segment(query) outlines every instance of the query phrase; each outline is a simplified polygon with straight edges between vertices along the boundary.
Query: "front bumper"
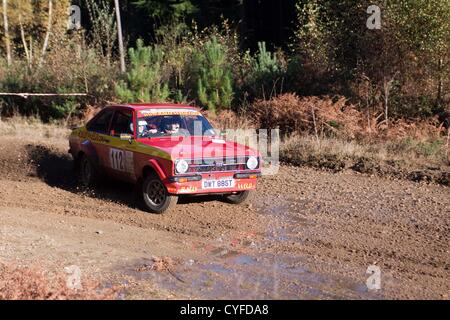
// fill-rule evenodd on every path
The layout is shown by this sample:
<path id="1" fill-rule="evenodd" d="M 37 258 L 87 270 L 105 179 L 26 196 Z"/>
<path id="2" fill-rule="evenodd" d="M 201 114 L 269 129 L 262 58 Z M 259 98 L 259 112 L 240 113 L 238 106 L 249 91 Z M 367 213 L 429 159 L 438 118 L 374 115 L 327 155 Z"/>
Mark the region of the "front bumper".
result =
<path id="1" fill-rule="evenodd" d="M 165 181 L 165 186 L 170 194 L 179 195 L 185 195 L 216 194 L 220 194 L 238 192 L 255 190 L 257 186 L 257 181 L 261 174 L 260 172 L 230 172 L 226 173 L 203 174 L 184 176 L 171 177 Z M 234 187 L 226 188 L 205 189 L 203 186 L 203 180 L 221 180 L 224 179 L 234 179 Z"/>

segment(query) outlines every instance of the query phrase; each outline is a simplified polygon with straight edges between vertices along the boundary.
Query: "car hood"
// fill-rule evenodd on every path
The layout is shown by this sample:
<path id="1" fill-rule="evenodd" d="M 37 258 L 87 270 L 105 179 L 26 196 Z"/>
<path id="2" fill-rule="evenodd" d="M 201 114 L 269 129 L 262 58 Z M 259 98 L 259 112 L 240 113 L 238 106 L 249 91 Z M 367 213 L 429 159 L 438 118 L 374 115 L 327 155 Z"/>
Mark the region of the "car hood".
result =
<path id="1" fill-rule="evenodd" d="M 258 151 L 238 143 L 224 140 L 220 138 L 202 137 L 185 137 L 175 138 L 166 137 L 162 138 L 141 139 L 139 142 L 151 147 L 157 148 L 166 153 L 170 154 L 172 159 L 189 159 L 212 158 L 229 158 L 247 156 L 258 156 Z"/>

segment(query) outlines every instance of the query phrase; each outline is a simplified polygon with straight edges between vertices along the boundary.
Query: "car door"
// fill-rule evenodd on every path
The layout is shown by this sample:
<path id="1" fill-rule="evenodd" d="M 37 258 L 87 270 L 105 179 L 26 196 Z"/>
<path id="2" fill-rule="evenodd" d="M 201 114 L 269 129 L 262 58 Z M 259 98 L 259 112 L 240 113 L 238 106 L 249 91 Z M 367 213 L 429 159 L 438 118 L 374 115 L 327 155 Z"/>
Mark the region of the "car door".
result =
<path id="1" fill-rule="evenodd" d="M 109 130 L 110 126 L 114 113 L 114 109 L 109 108 L 102 111 L 93 119 L 87 124 L 86 128 L 89 133 L 89 138 L 88 140 L 95 150 L 94 154 L 95 154 L 96 159 L 93 158 L 103 171 L 109 167 L 109 160 L 107 156 L 107 152 L 109 149 L 109 145 L 111 141 L 109 134 Z"/>
<path id="2" fill-rule="evenodd" d="M 108 157 L 109 167 L 114 177 L 127 181 L 134 181 L 135 177 L 134 156 L 134 151 L 136 147 L 136 143 L 134 133 L 135 126 L 134 121 L 133 111 L 130 109 L 116 109 L 111 125 L 110 132 L 111 143 L 109 145 L 109 149 L 107 153 Z M 128 135 L 132 139 L 122 139 L 121 135 Z"/>

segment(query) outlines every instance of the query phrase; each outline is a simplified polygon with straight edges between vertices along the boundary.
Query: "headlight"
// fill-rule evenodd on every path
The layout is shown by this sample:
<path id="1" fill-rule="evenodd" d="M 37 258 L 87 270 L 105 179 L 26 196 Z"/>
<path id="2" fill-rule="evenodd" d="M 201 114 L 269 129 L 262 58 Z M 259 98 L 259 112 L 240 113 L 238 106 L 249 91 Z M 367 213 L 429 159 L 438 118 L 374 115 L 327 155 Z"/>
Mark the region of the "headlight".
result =
<path id="1" fill-rule="evenodd" d="M 258 168 L 259 164 L 258 158 L 257 158 L 253 156 L 251 157 L 249 157 L 247 161 L 247 168 L 251 170 L 254 170 Z"/>
<path id="2" fill-rule="evenodd" d="M 187 161 L 185 160 L 178 160 L 176 164 L 176 169 L 177 173 L 184 174 L 188 171 L 189 167 L 189 165 Z"/>

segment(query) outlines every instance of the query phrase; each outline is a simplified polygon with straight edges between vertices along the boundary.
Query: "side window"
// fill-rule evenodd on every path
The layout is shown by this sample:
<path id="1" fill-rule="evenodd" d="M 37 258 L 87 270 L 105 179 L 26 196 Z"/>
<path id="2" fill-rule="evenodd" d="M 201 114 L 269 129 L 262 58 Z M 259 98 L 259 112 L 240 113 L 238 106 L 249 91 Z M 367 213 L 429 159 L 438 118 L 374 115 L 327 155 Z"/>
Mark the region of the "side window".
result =
<path id="1" fill-rule="evenodd" d="M 88 131 L 91 131 L 96 132 L 102 134 L 108 134 L 109 125 L 113 114 L 113 110 L 106 110 L 101 113 L 97 118 L 90 122 L 87 126 Z"/>
<path id="2" fill-rule="evenodd" d="M 112 125 L 111 130 L 111 135 L 117 136 L 118 137 L 122 134 L 133 134 L 133 125 L 132 127 L 133 121 L 132 112 L 122 111 L 117 111 L 114 116 Z"/>

